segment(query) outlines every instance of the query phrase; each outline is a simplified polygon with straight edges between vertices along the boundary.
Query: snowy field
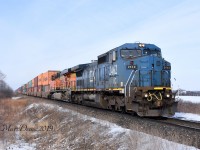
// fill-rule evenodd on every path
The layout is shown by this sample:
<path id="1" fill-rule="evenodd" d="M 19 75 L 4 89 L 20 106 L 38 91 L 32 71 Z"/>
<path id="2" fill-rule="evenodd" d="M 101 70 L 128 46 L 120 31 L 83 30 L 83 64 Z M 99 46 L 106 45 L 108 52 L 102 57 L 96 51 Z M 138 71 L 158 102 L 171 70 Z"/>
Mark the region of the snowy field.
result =
<path id="1" fill-rule="evenodd" d="M 12 97 L 13 100 L 16 100 L 22 98 L 20 97 Z"/>
<path id="2" fill-rule="evenodd" d="M 200 122 L 200 115 L 191 113 L 179 112 L 178 112 L 172 117 L 174 118 L 178 118 L 178 119 L 191 121 Z M 178 101 L 188 103 L 188 106 L 190 103 L 197 104 L 199 105 L 200 103 L 200 96 L 177 96 L 177 98 L 176 98 Z"/>
<path id="3" fill-rule="evenodd" d="M 200 122 L 200 115 L 190 113 L 176 112 L 174 116 L 172 117 L 175 118 L 182 120 L 185 120 L 197 122 Z"/>
<path id="4" fill-rule="evenodd" d="M 200 103 L 200 96 L 177 96 L 176 98 L 177 100 L 181 100 L 185 102 L 199 103 Z"/>

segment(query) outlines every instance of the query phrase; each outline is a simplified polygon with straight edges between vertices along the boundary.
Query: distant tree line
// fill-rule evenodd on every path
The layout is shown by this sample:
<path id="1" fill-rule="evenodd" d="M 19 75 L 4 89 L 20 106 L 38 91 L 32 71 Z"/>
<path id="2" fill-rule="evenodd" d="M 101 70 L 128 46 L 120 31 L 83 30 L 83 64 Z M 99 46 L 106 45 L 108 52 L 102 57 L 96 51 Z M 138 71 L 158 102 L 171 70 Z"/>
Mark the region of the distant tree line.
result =
<path id="1" fill-rule="evenodd" d="M 0 89 L 0 99 L 5 98 L 7 98 L 12 97 L 13 93 L 13 90 L 10 88 L 6 88 L 8 89 Z"/>
<path id="2" fill-rule="evenodd" d="M 4 81 L 5 77 L 5 76 L 0 70 L 0 99 L 5 98 L 12 97 L 13 93 L 12 87 L 11 89 L 10 86 Z"/>
<path id="3" fill-rule="evenodd" d="M 179 95 L 182 96 L 200 96 L 200 91 L 188 91 L 180 89 L 179 90 Z"/>

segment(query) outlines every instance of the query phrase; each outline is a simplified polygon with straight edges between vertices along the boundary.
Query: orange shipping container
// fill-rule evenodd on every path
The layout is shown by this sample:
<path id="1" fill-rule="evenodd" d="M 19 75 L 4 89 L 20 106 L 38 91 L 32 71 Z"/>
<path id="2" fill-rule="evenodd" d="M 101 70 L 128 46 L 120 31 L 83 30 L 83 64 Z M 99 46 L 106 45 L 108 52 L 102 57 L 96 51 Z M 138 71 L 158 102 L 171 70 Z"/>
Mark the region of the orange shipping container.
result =
<path id="1" fill-rule="evenodd" d="M 38 76 L 38 86 L 41 86 L 42 85 L 42 81 L 43 73 L 39 75 Z"/>
<path id="2" fill-rule="evenodd" d="M 48 71 L 44 73 L 43 72 L 42 79 L 42 85 L 49 85 L 51 80 L 52 75 L 53 75 L 59 72 L 60 71 L 52 71 L 50 70 Z"/>
<path id="3" fill-rule="evenodd" d="M 34 79 L 32 79 L 32 87 L 34 87 Z"/>

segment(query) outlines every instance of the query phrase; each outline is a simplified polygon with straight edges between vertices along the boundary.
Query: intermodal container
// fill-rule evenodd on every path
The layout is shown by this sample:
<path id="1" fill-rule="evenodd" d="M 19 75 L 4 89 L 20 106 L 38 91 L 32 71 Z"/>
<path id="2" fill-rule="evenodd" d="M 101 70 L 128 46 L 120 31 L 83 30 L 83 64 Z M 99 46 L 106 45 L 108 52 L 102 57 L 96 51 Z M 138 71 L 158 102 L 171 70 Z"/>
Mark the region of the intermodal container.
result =
<path id="1" fill-rule="evenodd" d="M 34 79 L 32 79 L 31 82 L 32 82 L 32 86 L 31 86 L 33 89 L 34 85 Z"/>
<path id="2" fill-rule="evenodd" d="M 43 92 L 47 92 L 50 91 L 49 86 L 50 85 L 43 85 L 42 90 Z"/>
<path id="3" fill-rule="evenodd" d="M 28 88 L 31 88 L 32 86 L 32 80 L 28 82 Z"/>
<path id="4" fill-rule="evenodd" d="M 38 76 L 34 78 L 34 87 L 38 87 Z"/>
<path id="5" fill-rule="evenodd" d="M 38 92 L 38 87 L 34 87 L 34 93 L 37 92 Z"/>
<path id="6" fill-rule="evenodd" d="M 48 71 L 44 73 L 43 72 L 42 81 L 42 85 L 46 85 L 45 86 L 50 84 L 50 82 L 52 79 L 52 75 L 54 75 L 60 71 L 54 71 L 50 70 Z"/>
<path id="7" fill-rule="evenodd" d="M 38 89 L 37 87 L 38 92 L 42 92 L 42 85 L 38 85 Z"/>
<path id="8" fill-rule="evenodd" d="M 23 87 L 23 92 L 22 90 L 23 94 L 26 94 L 27 90 L 27 84 L 24 84 Z"/>
<path id="9" fill-rule="evenodd" d="M 38 76 L 38 86 L 41 86 L 43 81 L 42 82 L 43 78 L 43 73 L 39 75 Z"/>

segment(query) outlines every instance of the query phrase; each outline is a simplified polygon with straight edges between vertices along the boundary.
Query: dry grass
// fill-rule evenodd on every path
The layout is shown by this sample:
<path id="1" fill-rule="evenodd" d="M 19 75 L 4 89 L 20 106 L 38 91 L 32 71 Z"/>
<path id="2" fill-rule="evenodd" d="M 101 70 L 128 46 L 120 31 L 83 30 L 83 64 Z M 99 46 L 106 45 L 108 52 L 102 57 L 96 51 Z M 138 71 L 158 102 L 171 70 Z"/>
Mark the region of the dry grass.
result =
<path id="1" fill-rule="evenodd" d="M 16 101 L 12 100 L 8 98 L 6 99 L 4 99 L 0 100 L 0 118 L 4 120 L 4 123 L 8 122 L 6 121 L 10 122 L 8 121 L 13 120 L 13 117 L 17 115 L 15 114 L 18 114 L 20 110 L 21 110 L 25 107 L 27 106 L 28 102 L 29 101 L 22 99 L 21 101 L 20 99 Z"/>
<path id="2" fill-rule="evenodd" d="M 103 137 L 100 133 L 104 131 L 103 127 L 98 129 L 93 127 L 93 123 L 90 121 L 84 121 L 79 118 L 79 116 L 72 114 L 68 115 L 65 113 L 61 113 L 52 108 L 45 107 L 41 105 L 37 105 L 36 107 L 32 107 L 29 109 L 25 109 L 31 104 L 29 100 L 24 98 L 16 100 L 6 99 L 1 100 L 0 103 L 1 108 L 0 109 L 0 124 L 1 130 L 7 126 L 11 125 L 11 128 L 19 128 L 24 124 L 24 128 L 18 132 L 19 131 L 7 131 L 9 130 L 0 131 L 0 141 L 3 141 L 6 147 L 12 143 L 16 143 L 16 140 L 20 140 L 22 139 L 27 143 L 37 143 L 36 149 L 56 149 L 60 150 L 65 149 L 72 149 L 76 150 L 81 149 L 103 149 L 101 150 L 108 149 L 117 149 L 119 146 L 119 144 L 112 144 L 114 145 L 105 144 L 106 141 L 105 138 L 109 138 L 107 135 Z M 32 129 L 41 130 L 39 131 L 29 131 L 25 130 L 25 126 L 27 126 L 29 130 Z M 101 141 L 105 141 L 102 144 Z M 98 143 L 97 145 L 93 143 Z"/>
<path id="3" fill-rule="evenodd" d="M 178 112 L 192 113 L 196 114 L 200 114 L 200 104 L 199 103 L 197 104 L 189 102 L 183 102 L 181 99 L 178 103 Z"/>

